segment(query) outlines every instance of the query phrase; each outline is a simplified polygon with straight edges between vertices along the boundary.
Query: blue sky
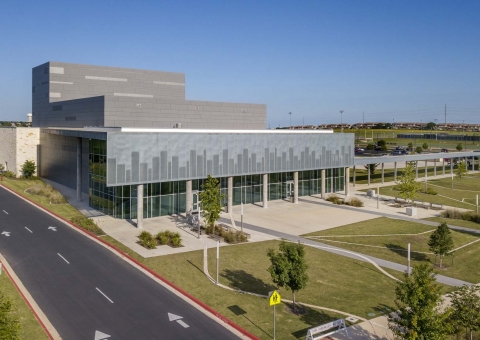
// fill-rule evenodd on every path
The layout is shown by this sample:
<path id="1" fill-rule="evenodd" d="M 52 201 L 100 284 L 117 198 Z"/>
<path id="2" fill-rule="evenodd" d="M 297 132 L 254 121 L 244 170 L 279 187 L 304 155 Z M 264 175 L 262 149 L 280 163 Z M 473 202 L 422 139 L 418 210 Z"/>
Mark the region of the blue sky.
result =
<path id="1" fill-rule="evenodd" d="M 267 124 L 272 127 L 289 125 L 291 112 L 292 124 L 336 123 L 340 121 L 340 110 L 344 110 L 343 120 L 350 123 L 361 122 L 365 111 L 365 121 L 444 121 L 444 104 L 447 104 L 447 121 L 480 123 L 480 1 L 389 1 L 385 0 L 351 1 L 157 1 L 49 1 L 0 1 L 0 120 L 25 120 L 26 113 L 31 111 L 31 68 L 49 60 L 134 68 L 184 72 L 186 76 L 186 99 L 262 103 L 267 104 Z"/>

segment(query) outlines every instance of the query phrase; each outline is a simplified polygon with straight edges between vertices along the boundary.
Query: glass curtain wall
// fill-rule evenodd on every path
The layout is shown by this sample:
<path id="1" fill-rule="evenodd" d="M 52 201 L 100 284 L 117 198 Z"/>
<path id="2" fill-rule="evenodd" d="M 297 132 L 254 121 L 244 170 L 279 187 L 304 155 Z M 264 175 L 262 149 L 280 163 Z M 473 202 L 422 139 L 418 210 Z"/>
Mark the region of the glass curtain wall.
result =
<path id="1" fill-rule="evenodd" d="M 89 206 L 105 214 L 121 219 L 137 219 L 137 185 L 129 185 L 113 187 L 106 187 L 106 141 L 96 140 L 90 140 L 89 145 Z M 144 184 L 144 218 L 148 218 L 182 213 L 186 212 L 186 181 L 174 181 L 170 182 Z M 259 175 L 233 176 L 233 205 L 263 202 L 263 176 Z M 287 198 L 287 192 L 290 188 L 290 184 L 293 180 L 293 172 L 268 174 L 268 201 Z M 299 171 L 298 196 L 305 196 L 321 194 L 321 170 Z M 334 169 L 326 169 L 325 193 L 344 191 L 344 169 L 339 167 Z M 222 205 L 227 206 L 228 178 L 218 178 L 221 192 L 225 196 L 222 200 Z M 192 180 L 192 191 L 201 191 L 205 179 Z"/>
<path id="2" fill-rule="evenodd" d="M 107 215 L 122 219 L 137 219 L 137 185 L 130 185 L 111 187 L 106 187 L 106 141 L 96 140 L 89 140 L 89 205 L 93 208 Z M 144 218 L 148 218 L 183 213 L 186 211 L 186 181 L 172 181 L 174 182 L 154 183 L 144 184 L 144 196 L 143 200 L 144 212 Z M 193 181 L 197 187 L 201 181 Z"/>

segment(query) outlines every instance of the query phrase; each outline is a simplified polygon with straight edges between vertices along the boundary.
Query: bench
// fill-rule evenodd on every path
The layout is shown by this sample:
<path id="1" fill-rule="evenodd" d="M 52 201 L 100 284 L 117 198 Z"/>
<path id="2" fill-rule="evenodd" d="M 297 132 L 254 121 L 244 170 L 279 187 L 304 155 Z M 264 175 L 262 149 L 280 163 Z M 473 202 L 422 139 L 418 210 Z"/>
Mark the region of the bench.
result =
<path id="1" fill-rule="evenodd" d="M 224 238 L 218 235 L 214 234 L 210 234 L 209 237 L 210 238 L 216 241 L 223 242 L 224 242 Z"/>

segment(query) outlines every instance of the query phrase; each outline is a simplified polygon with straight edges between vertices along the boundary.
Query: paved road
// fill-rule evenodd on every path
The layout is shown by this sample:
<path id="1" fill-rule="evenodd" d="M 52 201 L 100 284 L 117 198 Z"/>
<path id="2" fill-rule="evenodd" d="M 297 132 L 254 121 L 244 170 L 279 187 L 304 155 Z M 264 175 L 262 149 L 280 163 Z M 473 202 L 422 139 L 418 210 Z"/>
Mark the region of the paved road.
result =
<path id="1" fill-rule="evenodd" d="M 124 339 L 239 339 L 235 335 L 225 328 L 108 250 L 35 207 L 0 187 L 0 250 L 20 279 L 64 340 L 94 340 L 96 331 L 111 335 L 111 340 Z M 183 317 L 180 321 L 169 321 L 168 312 Z M 10 232 L 10 236 L 1 233 L 5 231 Z"/>

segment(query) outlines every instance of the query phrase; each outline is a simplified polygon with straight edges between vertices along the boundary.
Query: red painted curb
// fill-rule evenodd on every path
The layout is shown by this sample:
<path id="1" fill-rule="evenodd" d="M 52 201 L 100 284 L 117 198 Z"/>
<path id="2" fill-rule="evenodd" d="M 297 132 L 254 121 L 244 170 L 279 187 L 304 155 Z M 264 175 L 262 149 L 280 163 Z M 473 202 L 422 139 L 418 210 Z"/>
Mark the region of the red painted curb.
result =
<path id="1" fill-rule="evenodd" d="M 54 338 L 50 333 L 47 328 L 37 314 L 33 308 L 20 289 L 14 280 L 5 266 L 2 266 L 4 271 L 5 271 L 12 282 L 30 309 L 33 313 L 35 317 L 48 336 L 51 340 L 54 340 Z"/>
<path id="2" fill-rule="evenodd" d="M 5 186 L 4 184 L 0 183 L 0 186 L 13 193 L 23 198 L 67 223 L 73 226 L 82 232 L 87 234 L 111 248 L 134 263 L 139 266 L 177 291 L 204 309 L 236 330 L 253 340 L 259 340 L 259 338 L 255 336 L 235 323 L 216 311 L 212 308 L 193 296 L 144 265 L 113 245 L 103 240 L 94 234 L 84 229 L 68 220 L 45 208 L 21 194 L 20 194 Z"/>

